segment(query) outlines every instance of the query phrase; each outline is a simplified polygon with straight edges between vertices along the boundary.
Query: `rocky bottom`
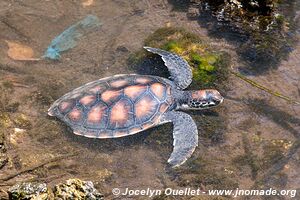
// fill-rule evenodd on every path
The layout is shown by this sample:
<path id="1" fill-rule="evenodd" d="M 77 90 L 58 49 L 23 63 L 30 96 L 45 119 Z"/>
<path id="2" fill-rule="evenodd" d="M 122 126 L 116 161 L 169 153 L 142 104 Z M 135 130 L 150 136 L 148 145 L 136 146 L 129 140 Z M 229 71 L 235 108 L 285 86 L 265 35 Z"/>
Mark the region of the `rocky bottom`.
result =
<path id="1" fill-rule="evenodd" d="M 32 199 L 39 200 L 55 199 L 60 200 L 78 199 L 97 200 L 103 200 L 103 195 L 96 190 L 92 181 L 83 181 L 79 179 L 70 179 L 63 183 L 57 184 L 53 189 L 49 188 L 45 183 L 37 183 L 25 182 L 12 186 L 8 191 L 9 199 L 14 200 L 34 200 Z"/>

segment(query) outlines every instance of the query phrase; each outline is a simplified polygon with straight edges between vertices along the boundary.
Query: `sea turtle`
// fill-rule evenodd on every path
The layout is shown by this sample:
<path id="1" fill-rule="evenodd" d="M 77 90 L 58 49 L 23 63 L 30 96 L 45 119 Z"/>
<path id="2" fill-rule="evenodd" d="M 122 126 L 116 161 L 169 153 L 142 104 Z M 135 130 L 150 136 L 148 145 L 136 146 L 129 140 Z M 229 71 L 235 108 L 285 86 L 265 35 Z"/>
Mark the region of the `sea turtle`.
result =
<path id="1" fill-rule="evenodd" d="M 170 73 L 170 80 L 162 77 L 146 75 L 129 74 L 117 75 L 97 80 L 86 84 L 66 94 L 54 102 L 47 112 L 51 116 L 55 116 L 66 123 L 72 129 L 75 134 L 93 138 L 116 138 L 131 135 L 142 131 L 168 122 L 172 122 L 174 126 L 173 135 L 173 151 L 168 161 L 173 167 L 183 164 L 191 155 L 198 145 L 198 133 L 196 125 L 190 115 L 180 111 L 190 109 L 195 110 L 208 108 L 216 106 L 222 102 L 223 98 L 218 91 L 213 89 L 193 91 L 184 91 L 192 81 L 192 71 L 188 63 L 181 57 L 173 53 L 159 49 L 148 47 L 143 47 L 148 51 L 157 54 L 161 56 Z"/>

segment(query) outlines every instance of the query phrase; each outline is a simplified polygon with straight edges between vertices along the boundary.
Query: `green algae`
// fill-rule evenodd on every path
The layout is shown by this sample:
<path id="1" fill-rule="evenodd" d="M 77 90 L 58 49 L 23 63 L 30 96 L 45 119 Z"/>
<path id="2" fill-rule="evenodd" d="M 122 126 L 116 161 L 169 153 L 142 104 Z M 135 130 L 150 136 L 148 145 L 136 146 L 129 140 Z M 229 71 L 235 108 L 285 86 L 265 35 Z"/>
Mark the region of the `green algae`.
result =
<path id="1" fill-rule="evenodd" d="M 194 34 L 189 32 L 182 28 L 170 27 L 163 27 L 165 28 L 160 28 L 150 35 L 145 39 L 144 44 L 147 46 L 157 47 L 161 47 L 165 46 L 165 49 L 168 45 L 166 44 L 173 41 L 178 43 L 187 45 L 192 43 L 196 43 L 200 45 L 202 41 L 198 36 Z"/>
<path id="2" fill-rule="evenodd" d="M 209 88 L 213 87 L 219 89 L 226 89 L 226 82 L 228 78 L 229 74 L 228 70 L 230 59 L 229 55 L 224 52 L 219 51 L 211 49 L 211 47 L 203 41 L 200 37 L 181 28 L 169 27 L 165 28 L 161 28 L 157 30 L 147 38 L 145 40 L 144 45 L 162 49 L 178 54 L 186 60 L 192 68 L 193 76 L 193 83 L 192 85 L 203 88 Z M 129 59 L 130 63 L 140 64 L 141 60 L 145 58 L 145 52 L 138 52 L 132 55 L 131 55 Z"/>

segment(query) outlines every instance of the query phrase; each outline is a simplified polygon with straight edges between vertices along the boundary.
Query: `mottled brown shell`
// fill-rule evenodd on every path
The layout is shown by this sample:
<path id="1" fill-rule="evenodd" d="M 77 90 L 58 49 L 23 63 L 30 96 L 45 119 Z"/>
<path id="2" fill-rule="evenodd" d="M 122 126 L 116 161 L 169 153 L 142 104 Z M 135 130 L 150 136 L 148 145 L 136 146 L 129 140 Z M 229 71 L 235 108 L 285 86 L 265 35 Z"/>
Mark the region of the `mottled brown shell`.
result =
<path id="1" fill-rule="evenodd" d="M 120 137 L 136 133 L 159 124 L 161 115 L 173 107 L 174 101 L 171 95 L 171 85 L 163 78 L 153 76 L 133 75 L 118 75 L 89 83 L 68 93 L 56 101 L 49 110 L 49 115 L 57 117 L 69 125 L 73 129 L 75 134 L 98 138 L 109 138 Z"/>

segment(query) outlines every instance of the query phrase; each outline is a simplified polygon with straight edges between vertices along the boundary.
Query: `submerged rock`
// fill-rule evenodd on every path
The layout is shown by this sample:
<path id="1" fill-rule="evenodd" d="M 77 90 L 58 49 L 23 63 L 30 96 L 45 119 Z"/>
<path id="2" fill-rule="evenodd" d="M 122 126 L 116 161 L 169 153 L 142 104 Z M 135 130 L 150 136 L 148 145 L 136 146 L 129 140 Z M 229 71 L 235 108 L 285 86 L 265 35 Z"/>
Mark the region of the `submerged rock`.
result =
<path id="1" fill-rule="evenodd" d="M 8 160 L 8 158 L 6 152 L 7 151 L 6 148 L 4 140 L 4 134 L 3 130 L 0 130 L 0 169 L 1 169 L 7 164 Z M 1 129 L 1 125 L 0 127 Z"/>
<path id="2" fill-rule="evenodd" d="M 45 183 L 21 183 L 15 185 L 8 190 L 9 198 L 9 199 L 14 200 L 45 200 L 50 199 L 48 189 Z"/>
<path id="3" fill-rule="evenodd" d="M 5 137 L 6 128 L 11 125 L 11 122 L 9 117 L 8 114 L 0 112 L 0 169 L 1 169 L 8 163 L 8 159 L 6 146 Z"/>
<path id="4" fill-rule="evenodd" d="M 68 200 L 77 199 L 96 200 L 101 200 L 103 199 L 103 195 L 97 191 L 94 187 L 93 183 L 90 181 L 84 181 L 77 179 L 70 179 L 63 183 L 55 186 L 54 191 L 55 199 Z"/>
<path id="5" fill-rule="evenodd" d="M 230 21 L 235 22 L 238 26 L 249 29 L 256 30 L 260 29 L 261 30 L 265 28 L 274 21 L 275 21 L 277 16 L 276 13 L 278 5 L 279 0 L 262 0 L 258 1 L 254 0 L 220 0 L 216 1 L 202 0 L 198 3 L 204 3 L 206 7 L 211 9 L 213 13 L 218 19 L 220 21 Z"/>
<path id="6" fill-rule="evenodd" d="M 276 68 L 281 60 L 286 58 L 291 51 L 294 43 L 297 39 L 296 35 L 296 25 L 299 21 L 296 16 L 297 9 L 299 2 L 292 0 L 291 1 L 281 0 L 222 0 L 213 1 L 207 0 L 190 0 L 186 2 L 190 7 L 187 11 L 187 16 L 193 20 L 197 20 L 201 26 L 207 28 L 210 35 L 219 38 L 224 38 L 232 42 L 238 46 L 238 54 L 244 60 L 247 67 L 253 73 L 262 73 L 270 69 Z M 200 11 L 195 12 L 195 8 Z"/>
<path id="7" fill-rule="evenodd" d="M 53 190 L 49 189 L 45 183 L 36 183 L 24 182 L 13 186 L 8 190 L 9 200 L 46 200 L 50 199 L 63 200 L 85 199 L 86 200 L 103 200 L 103 195 L 97 191 L 94 187 L 93 183 L 90 181 L 83 181 L 79 179 L 69 179 L 65 183 L 61 183 L 55 186 Z"/>

